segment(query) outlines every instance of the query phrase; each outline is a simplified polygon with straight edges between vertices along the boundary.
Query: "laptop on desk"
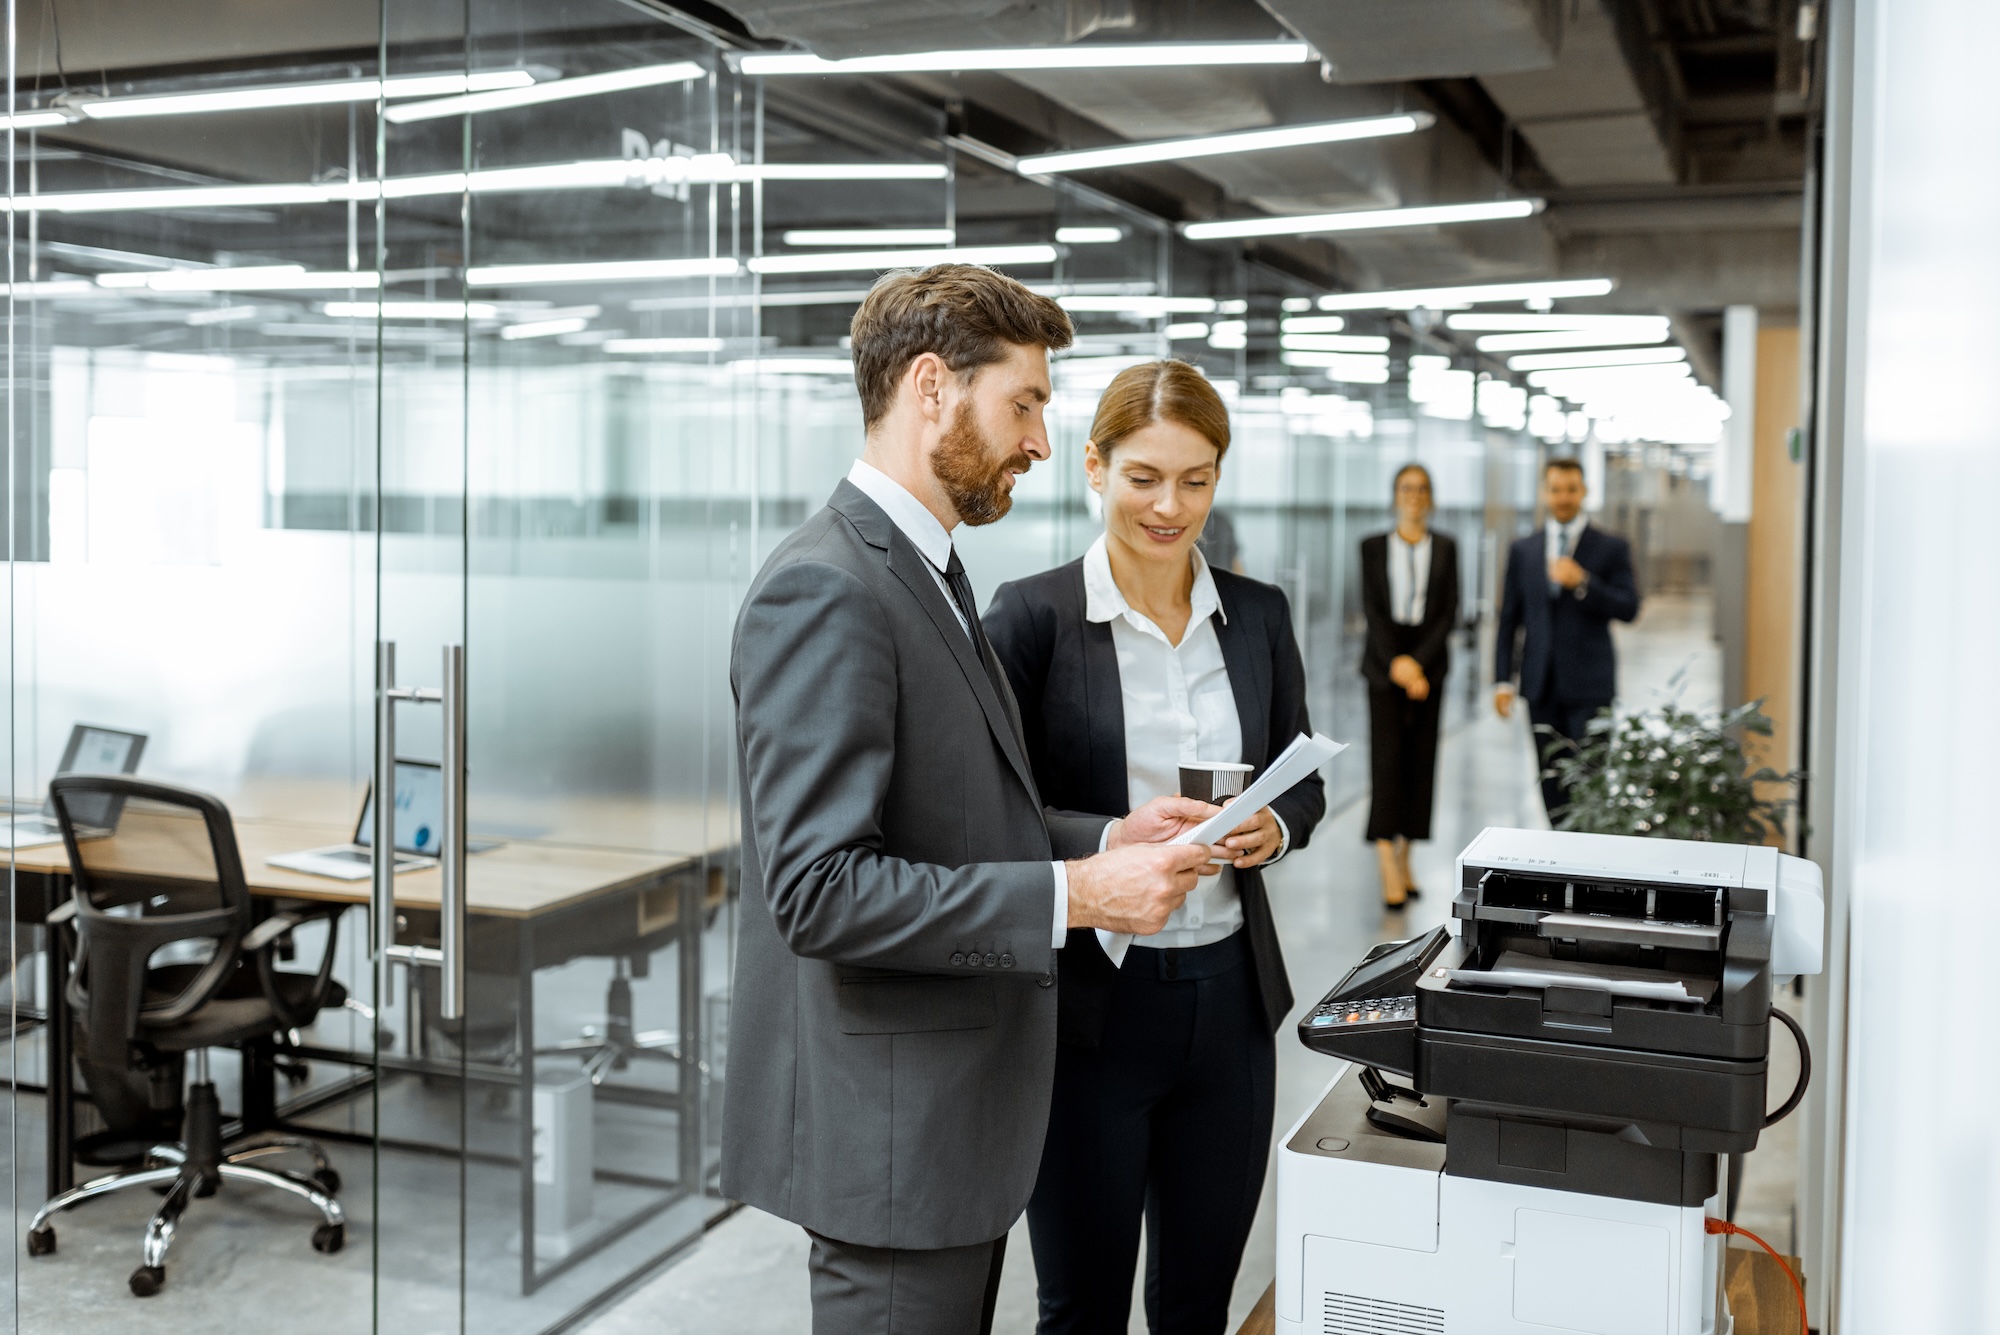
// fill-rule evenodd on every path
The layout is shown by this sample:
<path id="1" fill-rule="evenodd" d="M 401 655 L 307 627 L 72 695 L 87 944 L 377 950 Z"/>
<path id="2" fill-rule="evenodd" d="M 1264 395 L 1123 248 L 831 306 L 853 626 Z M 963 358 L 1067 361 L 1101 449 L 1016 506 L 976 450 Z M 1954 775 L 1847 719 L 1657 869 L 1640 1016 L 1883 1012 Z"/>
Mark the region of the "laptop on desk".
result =
<path id="1" fill-rule="evenodd" d="M 395 872 L 399 874 L 436 866 L 444 835 L 442 777 L 438 763 L 399 759 L 396 764 L 395 825 Z M 352 842 L 271 856 L 265 860 L 270 866 L 348 881 L 367 880 L 373 867 L 374 799 L 372 785 L 362 805 Z M 494 841 L 467 841 L 468 854 L 494 847 Z"/>
<path id="2" fill-rule="evenodd" d="M 74 725 L 55 773 L 134 774 L 147 740 L 146 734 L 78 723 Z M 0 848 L 24 849 L 61 843 L 62 836 L 51 799 L 37 805 L 15 804 L 16 817 L 0 828 Z M 71 812 L 77 822 L 79 838 L 101 838 L 113 832 L 122 809 L 122 799 L 107 795 L 89 800 L 72 799 Z"/>

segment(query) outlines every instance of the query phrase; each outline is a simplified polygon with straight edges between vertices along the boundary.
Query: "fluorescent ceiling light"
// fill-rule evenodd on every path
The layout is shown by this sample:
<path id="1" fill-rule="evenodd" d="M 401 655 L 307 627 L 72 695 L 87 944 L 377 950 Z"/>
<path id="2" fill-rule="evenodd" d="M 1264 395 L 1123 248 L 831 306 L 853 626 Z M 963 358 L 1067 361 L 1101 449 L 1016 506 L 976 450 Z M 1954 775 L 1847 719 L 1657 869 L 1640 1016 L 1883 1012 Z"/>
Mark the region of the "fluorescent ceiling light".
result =
<path id="1" fill-rule="evenodd" d="M 1185 224 L 1182 233 L 1191 240 L 1227 239 L 1279 235 L 1303 235 L 1516 219 L 1539 213 L 1545 202 L 1538 198 L 1460 204 L 1349 211 L 1328 214 L 1244 219 Z"/>
<path id="2" fill-rule="evenodd" d="M 1455 331 L 1488 332 L 1570 331 L 1591 331 L 1666 326 L 1669 322 L 1667 317 L 1656 315 L 1608 314 L 1500 313 L 1472 312 L 1449 315 L 1446 320 L 1446 327 Z"/>
<path id="3" fill-rule="evenodd" d="M 501 339 L 511 341 L 553 336 L 580 332 L 588 326 L 588 320 L 582 316 L 526 322 L 503 327 L 500 332 Z"/>
<path id="4" fill-rule="evenodd" d="M 926 266 L 950 262 L 980 265 L 1023 265 L 1055 263 L 1058 253 L 1049 244 L 925 249 L 860 251 L 818 254 L 764 256 L 748 260 L 750 271 L 761 274 L 788 274 L 871 270 Z"/>
<path id="5" fill-rule="evenodd" d="M 1286 312 L 1300 312 L 1309 311 L 1312 307 L 1312 299 L 1304 297 L 1288 297 L 1281 300 L 1281 309 Z"/>
<path id="6" fill-rule="evenodd" d="M 1684 362 L 1687 358 L 1687 352 L 1681 347 L 1663 348 L 1615 349 L 1591 352 L 1527 354 L 1508 358 L 1509 370 L 1526 371 L 1589 368 Z"/>
<path id="7" fill-rule="evenodd" d="M 740 167 L 736 178 L 744 181 L 911 180 L 943 180 L 949 175 L 944 165 L 927 163 L 907 164 L 888 163 L 785 164 Z"/>
<path id="8" fill-rule="evenodd" d="M 1003 48 L 935 51 L 829 60 L 807 54 L 752 54 L 739 57 L 739 68 L 745 75 L 804 75 L 1125 68 L 1305 63 L 1313 58 L 1310 47 L 1304 42 L 1232 42 L 1218 43 L 1083 44 L 1065 47 Z"/>
<path id="9" fill-rule="evenodd" d="M 97 286 L 88 279 L 75 277 L 65 277 L 49 280 L 16 282 L 5 287 L 8 293 L 17 300 L 55 297 L 88 295 L 97 290 Z"/>
<path id="10" fill-rule="evenodd" d="M 717 337 L 644 337 L 611 339 L 602 342 L 603 351 L 612 354 L 695 353 L 712 353 L 722 351 L 724 340 Z"/>
<path id="11" fill-rule="evenodd" d="M 536 84 L 532 73 L 517 69 L 470 74 L 453 73 L 394 77 L 387 80 L 351 80 L 101 99 L 79 103 L 77 109 L 86 118 L 97 120 L 164 116 L 374 101 L 380 98 L 408 98 L 524 89 Z"/>
<path id="12" fill-rule="evenodd" d="M 42 111 L 26 111 L 0 117 L 0 127 L 9 130 L 29 130 L 69 124 L 69 117 L 58 111 L 46 110 Z"/>
<path id="13" fill-rule="evenodd" d="M 705 76 L 705 68 L 693 62 L 683 61 L 558 79 L 530 86 L 475 92 L 394 107 L 384 113 L 392 123 L 406 123 L 436 118 L 514 108 L 616 92 L 691 81 Z"/>
<path id="14" fill-rule="evenodd" d="M 955 230 L 948 228 L 877 228 L 873 229 L 795 229 L 784 232 L 781 237 L 784 244 L 794 246 L 861 246 L 878 245 L 951 246 L 956 240 Z"/>
<path id="15" fill-rule="evenodd" d="M 1143 318 L 1156 318 L 1170 314 L 1205 314 L 1215 312 L 1218 304 L 1215 299 L 1202 297 L 1112 296 L 1077 295 L 1057 297 L 1058 304 L 1067 311 L 1079 313 L 1117 313 Z"/>
<path id="16" fill-rule="evenodd" d="M 110 273 L 99 275 L 96 283 L 107 288 L 137 288 L 175 292 L 272 290 L 283 291 L 374 289 L 380 286 L 380 274 L 374 271 L 309 271 L 299 264 L 224 268 L 188 268 L 138 273 Z"/>
<path id="17" fill-rule="evenodd" d="M 1056 228 L 1055 237 L 1056 243 L 1072 245 L 1117 243 L 1123 239 L 1124 233 L 1121 228 L 1110 226 L 1068 226 Z"/>
<path id="18" fill-rule="evenodd" d="M 1159 162 L 1406 134 L 1427 128 L 1435 121 L 1431 113 L 1419 111 L 1405 114 L 1255 130 L 1027 156 L 1015 160 L 1015 170 L 1030 176 Z"/>
<path id="19" fill-rule="evenodd" d="M 491 304 L 444 301 L 390 301 L 383 302 L 328 302 L 323 304 L 322 311 L 328 317 L 358 319 L 475 320 L 497 319 L 499 309 Z"/>
<path id="20" fill-rule="evenodd" d="M 1168 323 L 1164 332 L 1168 340 L 1183 340 L 1209 337 L 1210 326 L 1203 322 Z"/>
<path id="21" fill-rule="evenodd" d="M 199 186 L 21 195 L 0 201 L 0 209 L 68 214 L 196 208 L 289 206 L 456 195 L 588 189 L 648 189 L 662 185 L 735 183 L 762 180 L 942 180 L 946 169 L 939 163 L 854 163 L 759 166 L 738 164 L 726 154 L 707 154 L 684 158 L 604 159 L 397 177 L 382 181 Z"/>
<path id="22" fill-rule="evenodd" d="M 198 327 L 216 324 L 230 323 L 257 317 L 261 308 L 251 305 L 233 305 L 219 308 L 206 308 L 190 312 L 185 318 L 185 324 Z"/>
<path id="23" fill-rule="evenodd" d="M 1322 311 L 1385 309 L 1390 310 L 1441 309 L 1487 302 L 1520 302 L 1602 296 L 1612 292 L 1616 281 L 1609 278 L 1492 284 L 1322 295 L 1317 303 Z"/>
<path id="24" fill-rule="evenodd" d="M 467 269 L 466 279 L 468 286 L 501 287 L 559 283 L 604 281 L 633 281 L 736 276 L 740 266 L 734 258 L 693 258 L 689 259 L 584 262 L 477 266 Z"/>
<path id="25" fill-rule="evenodd" d="M 1378 355 L 1307 351 L 1287 351 L 1280 354 L 1280 361 L 1287 366 L 1318 369 L 1341 373 L 1331 377 L 1358 383 L 1386 383 L 1389 372 L 1389 358 Z"/>
<path id="26" fill-rule="evenodd" d="M 1283 333 L 1279 343 L 1284 350 L 1359 353 L 1387 353 L 1390 348 L 1390 340 L 1385 336 L 1371 335 Z"/>
<path id="27" fill-rule="evenodd" d="M 1622 345 L 1662 343 L 1669 337 L 1669 326 L 1666 318 L 1660 318 L 1655 325 L 1603 330 L 1560 330 L 1488 334 L 1476 338 L 1476 347 L 1483 352 L 1509 352 L 1545 349 L 1606 347 Z"/>
<path id="28" fill-rule="evenodd" d="M 1332 315 L 1328 316 L 1288 316 L 1281 320 L 1281 334 L 1333 334 L 1343 331 L 1346 324 L 1344 317 Z M 1307 309 L 1302 306 L 1296 309 Z"/>
<path id="29" fill-rule="evenodd" d="M 823 375 L 852 377 L 853 372 L 852 360 L 827 358 L 747 358 L 730 363 L 730 371 L 739 374 Z"/>

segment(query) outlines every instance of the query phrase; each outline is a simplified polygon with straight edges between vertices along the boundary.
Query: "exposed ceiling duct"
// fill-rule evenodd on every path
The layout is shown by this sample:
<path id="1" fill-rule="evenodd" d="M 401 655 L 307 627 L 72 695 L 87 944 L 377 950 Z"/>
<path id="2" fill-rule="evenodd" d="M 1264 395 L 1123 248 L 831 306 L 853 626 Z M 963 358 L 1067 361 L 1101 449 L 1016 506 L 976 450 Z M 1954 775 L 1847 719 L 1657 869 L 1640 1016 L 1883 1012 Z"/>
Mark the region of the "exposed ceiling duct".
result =
<path id="1" fill-rule="evenodd" d="M 1261 0 L 1261 4 L 1322 53 L 1334 80 L 1346 83 L 1371 83 L 1548 68 L 1565 40 L 1563 18 L 1567 0 Z"/>
<path id="2" fill-rule="evenodd" d="M 1665 142 L 1615 21 L 1601 0 L 1580 0 L 1566 29 L 1560 53 L 1545 69 L 1522 73 L 1480 72 L 1480 83 L 1525 138 L 1546 170 L 1563 186 L 1670 184 L 1678 178 L 1672 146 Z"/>

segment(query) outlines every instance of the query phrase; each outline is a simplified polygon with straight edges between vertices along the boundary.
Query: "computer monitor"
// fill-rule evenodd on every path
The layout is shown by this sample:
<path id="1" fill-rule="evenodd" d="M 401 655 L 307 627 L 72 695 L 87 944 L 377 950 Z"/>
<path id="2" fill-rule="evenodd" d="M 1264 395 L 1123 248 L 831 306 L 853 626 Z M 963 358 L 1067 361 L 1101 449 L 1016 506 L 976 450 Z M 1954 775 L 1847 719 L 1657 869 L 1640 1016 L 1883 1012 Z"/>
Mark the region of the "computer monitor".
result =
<path id="1" fill-rule="evenodd" d="M 74 725 L 55 773 L 130 774 L 135 772 L 147 741 L 146 734 L 81 723 Z M 124 803 L 121 796 L 105 794 L 74 798 L 69 803 L 71 816 L 79 825 L 108 829 L 115 828 Z M 42 811 L 52 821 L 57 817 L 52 799 L 46 799 Z"/>
<path id="2" fill-rule="evenodd" d="M 395 826 L 396 847 L 399 851 L 433 857 L 439 856 L 444 836 L 441 768 L 437 763 L 399 759 L 396 763 Z M 371 847 L 373 842 L 374 798 L 372 785 L 360 813 L 353 840 L 356 845 Z"/>

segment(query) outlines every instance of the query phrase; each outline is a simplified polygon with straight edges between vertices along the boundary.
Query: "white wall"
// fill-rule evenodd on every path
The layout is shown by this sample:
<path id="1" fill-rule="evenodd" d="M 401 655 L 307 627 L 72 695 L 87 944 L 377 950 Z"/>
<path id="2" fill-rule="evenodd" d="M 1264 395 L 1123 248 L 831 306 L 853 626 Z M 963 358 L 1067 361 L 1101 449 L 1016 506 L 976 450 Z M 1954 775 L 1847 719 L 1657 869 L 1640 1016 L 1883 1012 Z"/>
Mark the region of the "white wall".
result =
<path id="1" fill-rule="evenodd" d="M 1838 1286 L 1832 1328 L 1846 1335 L 2000 1333 L 2000 1032 L 1986 947 L 1997 925 L 1994 814 L 2000 807 L 2000 697 L 1992 683 L 2000 652 L 2000 551 L 1991 520 L 2000 482 L 2000 248 L 1994 244 L 2000 189 L 1990 118 L 1991 53 L 2000 47 L 2000 8 L 1987 0 L 1853 0 L 1851 193 L 1846 203 L 1848 246 L 1830 281 L 1844 287 L 1846 401 L 1833 428 L 1840 468 L 1838 656 L 1831 855 L 1850 942 Z"/>

